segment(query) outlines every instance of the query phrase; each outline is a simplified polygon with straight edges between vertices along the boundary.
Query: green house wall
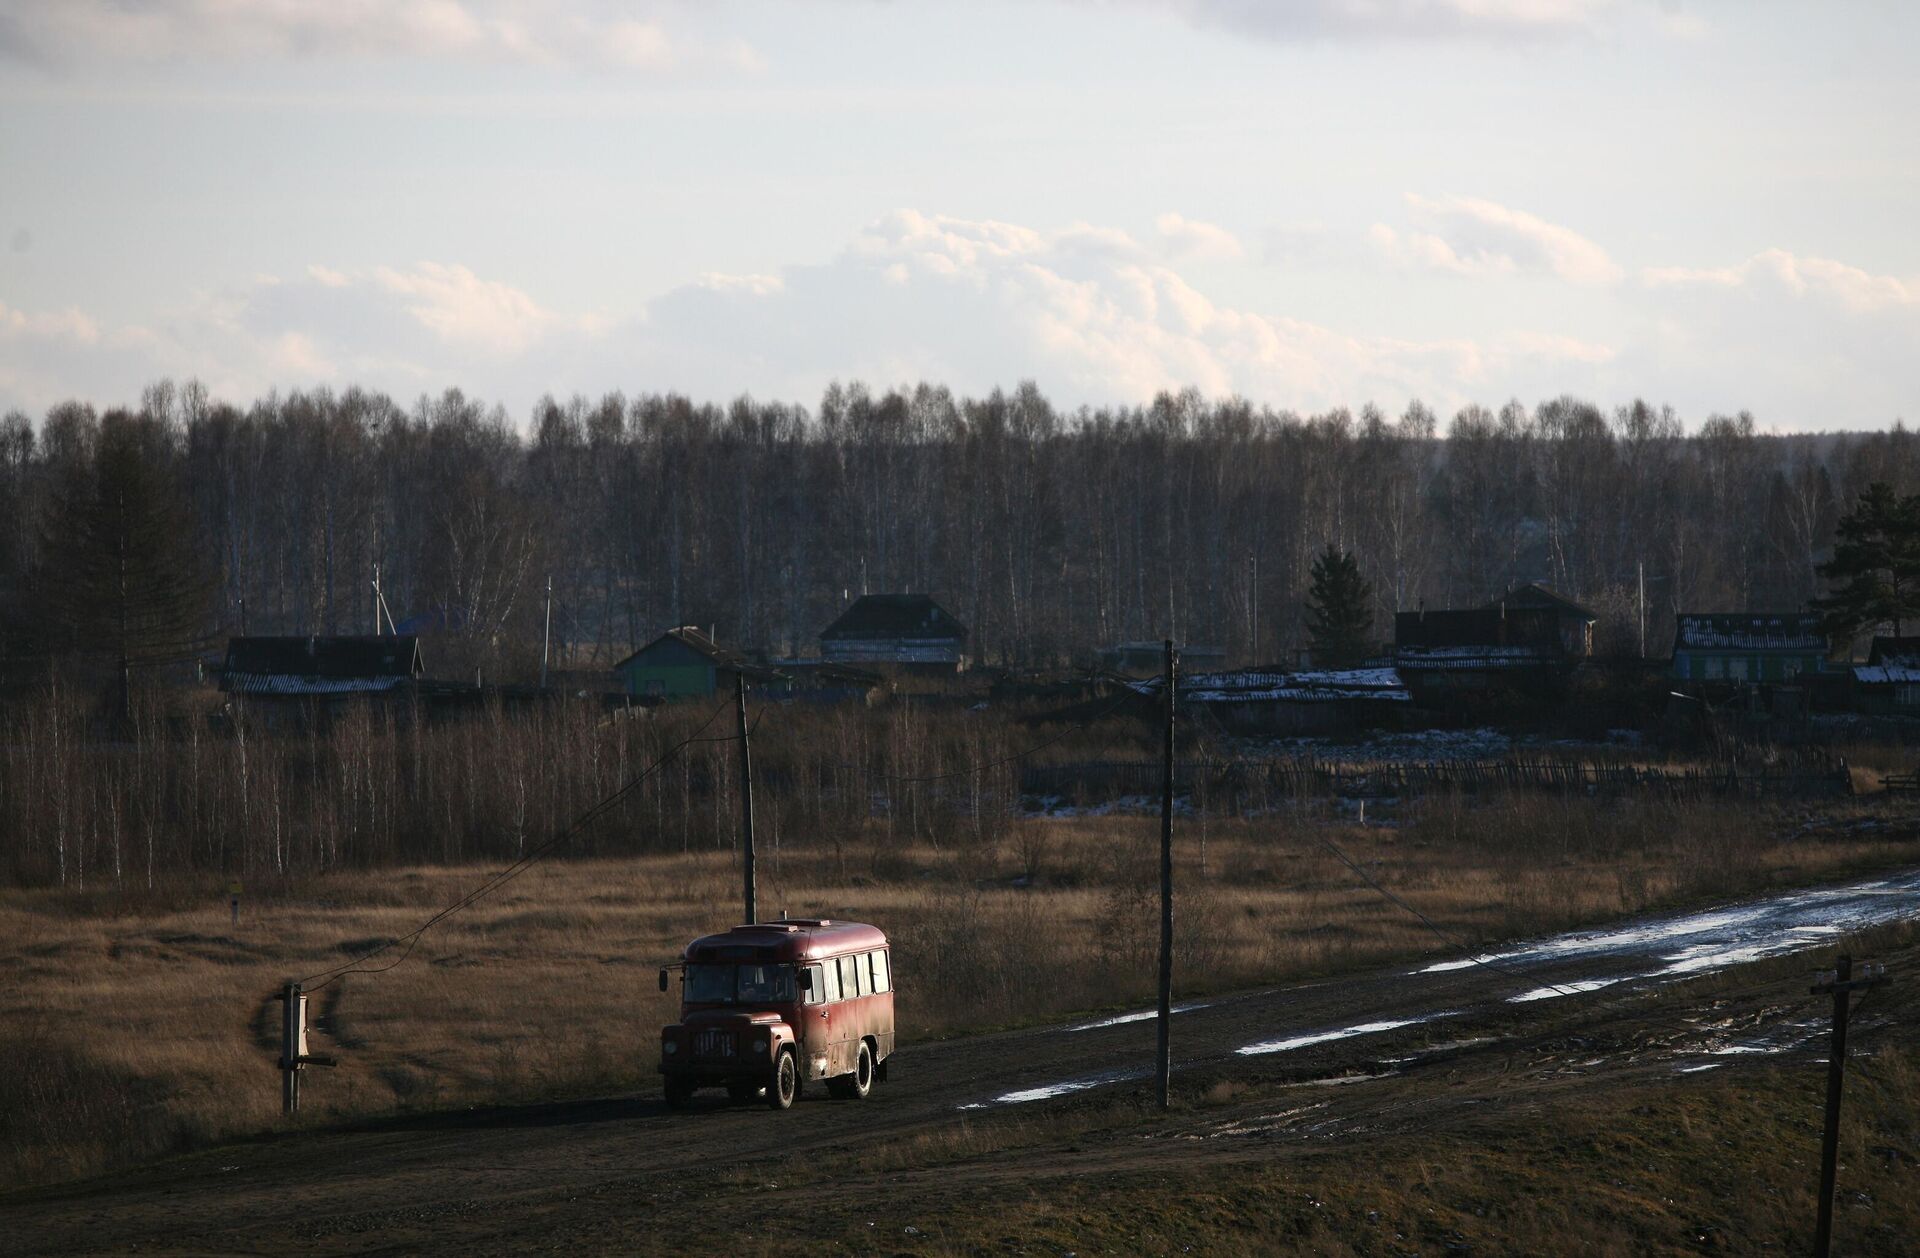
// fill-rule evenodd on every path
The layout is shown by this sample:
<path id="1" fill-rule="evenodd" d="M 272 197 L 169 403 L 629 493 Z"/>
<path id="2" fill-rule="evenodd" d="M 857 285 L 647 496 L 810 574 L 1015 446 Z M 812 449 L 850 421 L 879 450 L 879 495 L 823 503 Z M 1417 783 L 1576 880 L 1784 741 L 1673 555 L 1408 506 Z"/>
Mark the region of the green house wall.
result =
<path id="1" fill-rule="evenodd" d="M 1783 682 L 1794 676 L 1816 674 L 1828 671 L 1826 657 L 1819 653 L 1794 654 L 1759 652 L 1693 650 L 1675 659 L 1674 674 L 1678 680 L 1707 681 L 1743 680 L 1751 682 Z M 1735 661 L 1744 662 L 1744 676 L 1738 678 L 1730 676 Z M 1718 661 L 1715 675 L 1709 676 L 1709 660 Z"/>

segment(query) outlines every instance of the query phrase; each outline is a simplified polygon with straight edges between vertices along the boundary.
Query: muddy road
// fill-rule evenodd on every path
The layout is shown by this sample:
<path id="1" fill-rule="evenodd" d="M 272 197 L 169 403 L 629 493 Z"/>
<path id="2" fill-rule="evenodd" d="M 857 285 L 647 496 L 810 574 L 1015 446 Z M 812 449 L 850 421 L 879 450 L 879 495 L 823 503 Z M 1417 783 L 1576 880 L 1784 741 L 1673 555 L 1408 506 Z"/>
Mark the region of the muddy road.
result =
<path id="1" fill-rule="evenodd" d="M 1129 1011 L 1060 1026 L 903 1047 L 867 1102 L 833 1101 L 816 1085 L 785 1115 L 704 1092 L 690 1112 L 668 1113 L 656 1094 L 396 1119 L 242 1142 L 83 1183 L 0 1196 L 0 1234 L 16 1253 L 283 1251 L 289 1241 L 326 1252 L 508 1251 L 548 1247 L 647 1248 L 649 1218 L 687 1196 L 688 1186 L 788 1156 L 797 1145 L 828 1152 L 881 1147 L 972 1117 L 1031 1112 L 1108 1089 L 1142 1088 L 1152 1063 L 1155 1026 L 1149 1011 Z M 1679 1078 L 1803 1048 L 1823 1024 L 1803 982 L 1741 985 L 1740 965 L 1819 947 L 1843 933 L 1920 915 L 1920 870 L 1693 912 L 1652 917 L 1426 964 L 1182 1003 L 1173 1022 L 1177 1088 L 1191 1090 L 1226 1080 L 1303 1085 L 1366 1080 L 1369 1086 L 1319 1088 L 1297 1109 L 1181 1116 L 1170 1130 L 1196 1137 L 1135 1146 L 1128 1157 L 1273 1157 L 1271 1139 L 1309 1139 L 1384 1123 L 1432 1121 L 1439 1108 L 1500 1104 L 1515 1054 L 1573 1078 L 1612 1069 Z M 1717 973 L 1721 980 L 1685 1000 L 1656 999 L 1679 983 Z M 651 1056 L 656 1028 L 634 1028 L 635 1053 Z"/>

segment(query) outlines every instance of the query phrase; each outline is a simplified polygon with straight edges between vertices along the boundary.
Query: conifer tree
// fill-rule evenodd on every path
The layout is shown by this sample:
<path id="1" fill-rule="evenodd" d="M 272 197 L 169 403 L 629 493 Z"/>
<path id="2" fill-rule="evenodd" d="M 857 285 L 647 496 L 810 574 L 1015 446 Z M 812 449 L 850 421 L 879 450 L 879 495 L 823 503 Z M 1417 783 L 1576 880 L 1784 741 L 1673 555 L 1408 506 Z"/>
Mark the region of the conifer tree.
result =
<path id="1" fill-rule="evenodd" d="M 1886 482 L 1874 482 L 1861 494 L 1854 509 L 1838 521 L 1833 556 L 1818 568 L 1819 575 L 1837 584 L 1830 597 L 1810 599 L 1810 606 L 1823 613 L 1824 628 L 1837 639 L 1851 639 L 1865 629 L 1889 624 L 1897 637 L 1903 625 L 1920 617 L 1920 494 L 1901 497 Z"/>
<path id="2" fill-rule="evenodd" d="M 1363 579 L 1353 556 L 1331 544 L 1313 561 L 1306 622 L 1316 665 L 1341 668 L 1357 666 L 1368 655 L 1372 624 L 1370 602 L 1372 593 L 1370 584 Z"/>
<path id="3" fill-rule="evenodd" d="M 210 606 L 211 584 L 189 504 L 175 476 L 162 424 L 122 412 L 105 415 L 92 447 L 64 468 L 44 521 L 38 582 L 47 643 L 51 649 L 111 656 L 117 671 L 117 703 L 122 715 L 130 711 L 130 674 L 133 669 L 191 659 L 211 641 Z"/>

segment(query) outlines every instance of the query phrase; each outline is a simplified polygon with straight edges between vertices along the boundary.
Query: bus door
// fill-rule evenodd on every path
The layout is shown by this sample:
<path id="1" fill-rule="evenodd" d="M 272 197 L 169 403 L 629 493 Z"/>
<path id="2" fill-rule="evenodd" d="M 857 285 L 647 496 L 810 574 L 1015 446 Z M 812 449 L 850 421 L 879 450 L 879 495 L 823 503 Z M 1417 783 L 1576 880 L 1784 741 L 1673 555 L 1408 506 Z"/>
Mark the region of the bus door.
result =
<path id="1" fill-rule="evenodd" d="M 841 973 L 838 959 L 831 958 L 812 964 L 813 978 L 804 1012 L 805 1030 L 802 1034 L 809 1057 L 822 1055 L 826 1058 L 825 1077 L 831 1077 L 844 1072 L 845 1045 L 849 1037 L 847 1029 L 847 1010 L 842 997 Z"/>

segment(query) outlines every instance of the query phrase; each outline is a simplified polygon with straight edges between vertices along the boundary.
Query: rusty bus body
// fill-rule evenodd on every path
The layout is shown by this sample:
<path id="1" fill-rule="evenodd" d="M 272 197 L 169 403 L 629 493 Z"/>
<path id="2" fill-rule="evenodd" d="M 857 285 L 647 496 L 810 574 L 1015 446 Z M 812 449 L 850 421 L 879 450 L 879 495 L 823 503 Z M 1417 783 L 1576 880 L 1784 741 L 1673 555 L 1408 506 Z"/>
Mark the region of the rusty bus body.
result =
<path id="1" fill-rule="evenodd" d="M 740 926 L 690 942 L 679 965 L 660 971 L 661 988 L 666 991 L 670 968 L 682 972 L 681 1020 L 661 1029 L 661 1070 L 667 1104 L 680 1108 L 700 1086 L 724 1086 L 736 1101 L 764 1095 L 771 1108 L 786 1110 L 808 1082 L 822 1081 L 836 1097 L 864 1098 L 875 1081 L 884 1081 L 894 1045 L 893 972 L 885 933 L 870 925 L 819 919 L 802 919 Z"/>

